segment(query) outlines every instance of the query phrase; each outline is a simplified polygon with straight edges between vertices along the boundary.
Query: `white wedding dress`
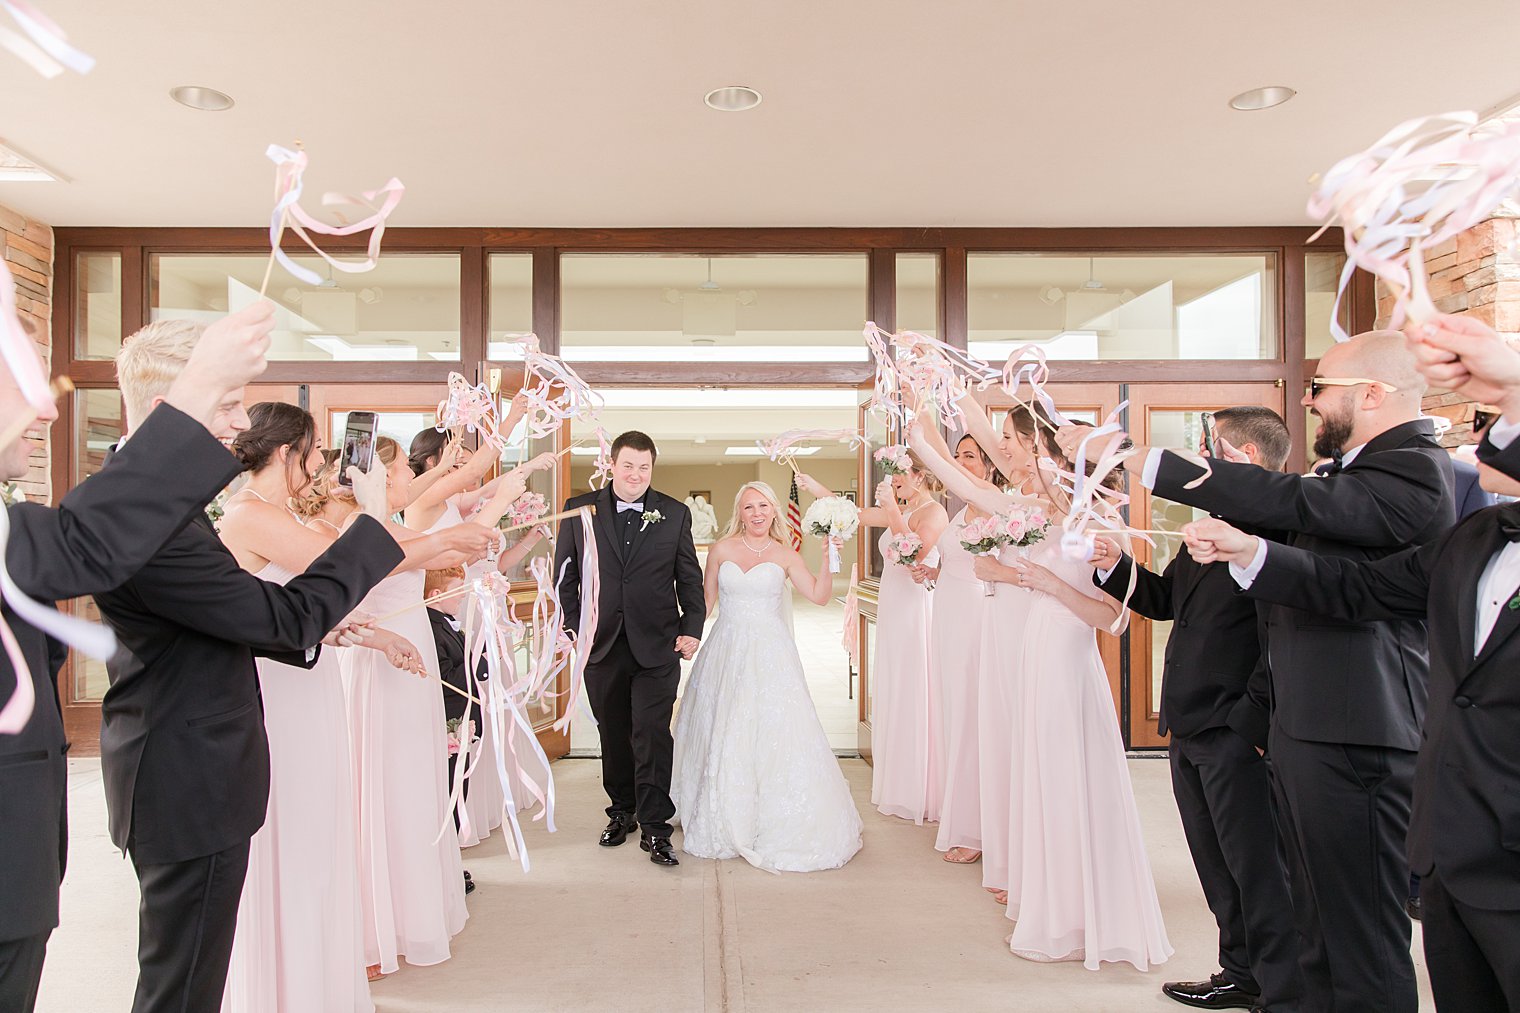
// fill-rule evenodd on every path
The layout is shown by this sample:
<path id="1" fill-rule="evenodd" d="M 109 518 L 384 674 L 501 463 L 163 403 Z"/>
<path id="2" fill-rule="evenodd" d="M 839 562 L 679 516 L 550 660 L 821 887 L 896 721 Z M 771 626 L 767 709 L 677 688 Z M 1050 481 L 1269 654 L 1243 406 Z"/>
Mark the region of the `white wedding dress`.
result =
<path id="1" fill-rule="evenodd" d="M 675 734 L 672 796 L 684 834 L 682 850 L 693 856 L 717 859 L 739 857 L 766 871 L 808 872 L 842 867 L 860 849 L 862 824 L 850 790 L 812 704 L 796 642 L 786 621 L 783 604 L 788 591 L 785 571 L 775 562 L 763 562 L 746 571 L 729 559 L 718 570 L 720 612 L 700 649 L 679 712 Z"/>

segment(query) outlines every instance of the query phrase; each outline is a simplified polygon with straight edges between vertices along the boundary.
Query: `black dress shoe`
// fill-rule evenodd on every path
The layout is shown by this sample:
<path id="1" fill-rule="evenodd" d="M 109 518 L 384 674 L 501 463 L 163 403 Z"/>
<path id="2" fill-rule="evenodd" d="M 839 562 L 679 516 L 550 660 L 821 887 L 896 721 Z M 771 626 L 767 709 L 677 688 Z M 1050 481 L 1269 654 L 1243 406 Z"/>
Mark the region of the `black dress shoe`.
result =
<path id="1" fill-rule="evenodd" d="M 1421 921 L 1423 910 L 1422 899 L 1418 895 L 1410 898 L 1406 901 L 1405 909 L 1408 916 L 1415 921 Z"/>
<path id="2" fill-rule="evenodd" d="M 648 835 L 642 835 L 640 843 L 641 848 L 650 854 L 650 861 L 655 864 L 663 866 L 679 866 L 679 861 L 674 853 L 669 837 L 652 837 Z"/>
<path id="3" fill-rule="evenodd" d="M 599 840 L 600 845 L 606 847 L 614 847 L 622 845 L 633 830 L 637 828 L 637 818 L 630 814 L 616 814 L 611 817 L 607 826 L 601 834 Z"/>
<path id="4" fill-rule="evenodd" d="M 1222 973 L 1214 973 L 1207 981 L 1195 982 L 1168 982 L 1163 984 L 1162 990 L 1165 995 L 1185 1005 L 1205 1009 L 1243 1009 L 1250 1010 L 1260 1005 L 1261 997 L 1229 982 Z"/>
<path id="5" fill-rule="evenodd" d="M 467 896 L 475 891 L 476 885 L 467 869 L 463 874 L 464 884 L 464 892 Z"/>

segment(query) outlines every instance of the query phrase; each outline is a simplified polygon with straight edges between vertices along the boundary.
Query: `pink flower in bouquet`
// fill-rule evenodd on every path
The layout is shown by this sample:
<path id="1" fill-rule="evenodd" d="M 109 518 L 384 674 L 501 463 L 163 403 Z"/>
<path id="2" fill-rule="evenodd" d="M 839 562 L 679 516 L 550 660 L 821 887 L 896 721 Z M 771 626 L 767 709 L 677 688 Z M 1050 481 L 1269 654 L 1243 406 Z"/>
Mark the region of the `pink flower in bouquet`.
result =
<path id="1" fill-rule="evenodd" d="M 882 465 L 883 471 L 889 475 L 907 474 L 911 469 L 911 461 L 908 455 L 908 447 L 901 445 L 891 445 L 882 448 L 874 453 L 873 457 L 876 462 Z"/>
<path id="2" fill-rule="evenodd" d="M 548 505 L 543 496 L 535 492 L 527 492 L 514 501 L 509 509 L 505 519 L 509 522 L 508 526 L 515 526 L 531 524 L 548 513 Z"/>
<path id="3" fill-rule="evenodd" d="M 916 534 L 894 534 L 888 541 L 886 547 L 886 556 L 889 562 L 897 565 L 910 566 L 916 562 L 917 557 L 923 546 L 922 540 Z"/>

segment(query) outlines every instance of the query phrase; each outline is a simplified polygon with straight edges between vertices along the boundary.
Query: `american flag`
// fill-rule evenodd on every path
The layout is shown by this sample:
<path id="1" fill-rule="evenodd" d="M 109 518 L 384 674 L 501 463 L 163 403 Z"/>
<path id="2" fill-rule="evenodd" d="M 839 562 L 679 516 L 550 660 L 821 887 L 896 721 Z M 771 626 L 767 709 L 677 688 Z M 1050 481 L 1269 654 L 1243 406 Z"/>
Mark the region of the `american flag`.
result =
<path id="1" fill-rule="evenodd" d="M 798 485 L 794 474 L 791 481 L 788 504 L 786 510 L 786 526 L 790 535 L 792 549 L 800 551 L 802 547 L 801 515 Z"/>

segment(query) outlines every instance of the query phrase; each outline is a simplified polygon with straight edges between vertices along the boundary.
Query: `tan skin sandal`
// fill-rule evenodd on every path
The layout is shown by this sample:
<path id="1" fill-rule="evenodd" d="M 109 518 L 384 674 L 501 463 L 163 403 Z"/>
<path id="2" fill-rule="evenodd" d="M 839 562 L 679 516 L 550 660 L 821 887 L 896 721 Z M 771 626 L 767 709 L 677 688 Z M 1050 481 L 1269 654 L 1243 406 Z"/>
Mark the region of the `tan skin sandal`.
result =
<path id="1" fill-rule="evenodd" d="M 960 864 L 967 865 L 976 863 L 981 857 L 981 851 L 962 847 L 950 848 L 942 857 L 944 861 L 951 864 Z"/>

